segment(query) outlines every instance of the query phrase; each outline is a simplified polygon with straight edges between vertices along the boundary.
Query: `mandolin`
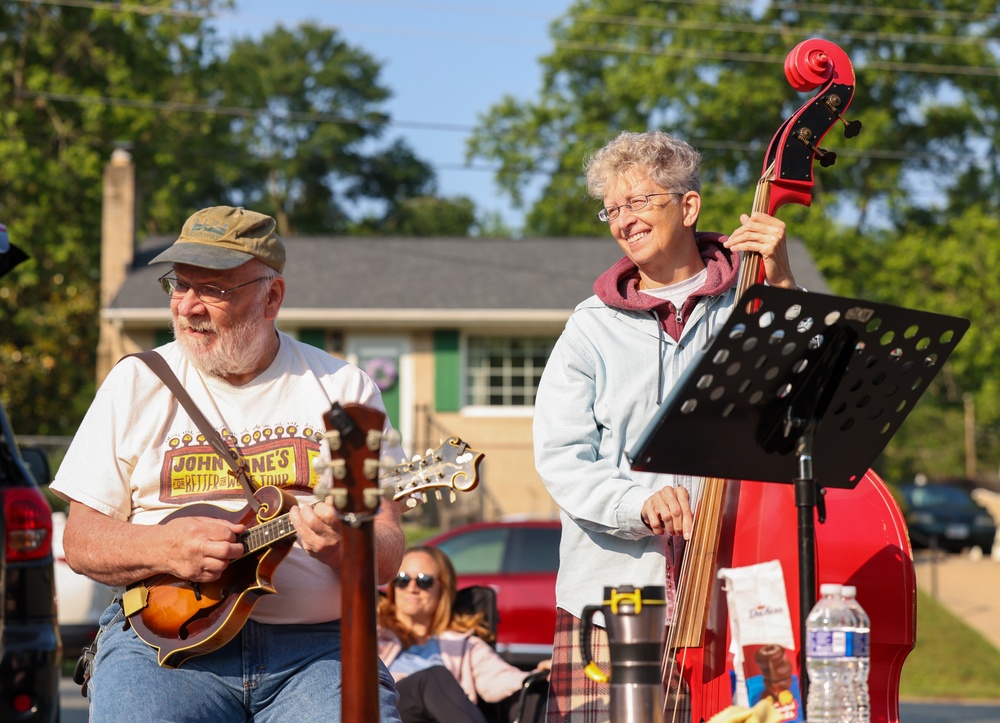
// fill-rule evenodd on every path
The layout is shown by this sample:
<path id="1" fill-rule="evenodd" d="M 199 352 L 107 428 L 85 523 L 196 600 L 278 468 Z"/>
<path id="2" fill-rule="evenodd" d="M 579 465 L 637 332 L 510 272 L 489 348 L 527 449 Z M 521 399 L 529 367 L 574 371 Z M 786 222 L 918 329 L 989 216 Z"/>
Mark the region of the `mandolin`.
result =
<path id="1" fill-rule="evenodd" d="M 274 486 L 263 486 L 253 493 L 261 509 L 255 514 L 250 504 L 234 512 L 207 503 L 184 506 L 167 516 L 160 524 L 186 516 L 216 517 L 247 526 L 238 539 L 246 553 L 231 563 L 216 582 L 199 583 L 164 574 L 154 575 L 129 587 L 123 597 L 123 607 L 131 625 L 142 640 L 158 651 L 158 663 L 165 667 L 178 667 L 190 658 L 217 650 L 238 634 L 262 595 L 277 593 L 272 581 L 275 571 L 291 550 L 296 534 L 288 512 L 297 502 L 290 492 Z M 370 477 L 371 490 L 365 496 L 373 516 L 380 497 L 405 501 L 410 508 L 424 501 L 426 492 L 449 490 L 453 500 L 458 492 L 469 492 L 477 486 L 482 455 L 457 437 L 451 437 L 425 456 L 383 471 L 378 459 L 383 423 L 364 432 L 365 444 L 356 447 L 348 446 L 349 454 L 338 456 L 339 436 L 344 436 L 329 422 L 345 414 L 344 409 L 353 407 L 377 413 L 384 421 L 383 413 L 360 405 L 336 405 L 324 416 L 328 421 L 327 433 L 321 435 L 330 446 L 334 460 L 326 464 L 333 471 L 334 489 L 317 486 L 316 495 L 321 500 L 333 493 L 335 508 L 343 485 L 348 484 L 355 469 Z M 350 534 L 352 522 L 342 517 L 345 533 Z M 353 565 L 345 565 L 345 587 Z"/>

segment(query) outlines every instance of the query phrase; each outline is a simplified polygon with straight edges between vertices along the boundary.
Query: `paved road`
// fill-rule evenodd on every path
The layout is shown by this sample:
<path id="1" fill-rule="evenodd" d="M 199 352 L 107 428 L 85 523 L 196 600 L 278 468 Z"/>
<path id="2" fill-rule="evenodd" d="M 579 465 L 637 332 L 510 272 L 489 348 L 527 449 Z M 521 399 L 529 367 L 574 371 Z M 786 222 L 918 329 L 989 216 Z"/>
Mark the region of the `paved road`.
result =
<path id="1" fill-rule="evenodd" d="M 1000 723 L 1000 703 L 993 705 L 976 705 L 925 703 L 902 703 L 900 711 L 900 723 Z M 64 678 L 60 686 L 62 709 L 61 723 L 88 723 L 88 711 L 86 699 L 80 695 L 78 686 L 68 678 Z"/>

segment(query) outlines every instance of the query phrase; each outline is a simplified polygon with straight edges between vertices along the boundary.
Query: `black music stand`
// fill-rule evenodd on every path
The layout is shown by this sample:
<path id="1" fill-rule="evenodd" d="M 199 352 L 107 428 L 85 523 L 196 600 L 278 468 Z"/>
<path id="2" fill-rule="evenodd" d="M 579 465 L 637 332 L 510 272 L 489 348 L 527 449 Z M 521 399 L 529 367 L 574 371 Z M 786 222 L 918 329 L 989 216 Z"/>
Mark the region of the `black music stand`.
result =
<path id="1" fill-rule="evenodd" d="M 798 519 L 800 592 L 800 636 L 804 641 L 806 617 L 816 601 L 814 510 L 819 506 L 821 522 L 824 516 L 820 487 L 853 489 L 880 454 L 970 326 L 968 320 L 859 300 L 758 285 L 748 289 L 712 342 L 688 368 L 629 456 L 634 470 L 794 484 Z"/>

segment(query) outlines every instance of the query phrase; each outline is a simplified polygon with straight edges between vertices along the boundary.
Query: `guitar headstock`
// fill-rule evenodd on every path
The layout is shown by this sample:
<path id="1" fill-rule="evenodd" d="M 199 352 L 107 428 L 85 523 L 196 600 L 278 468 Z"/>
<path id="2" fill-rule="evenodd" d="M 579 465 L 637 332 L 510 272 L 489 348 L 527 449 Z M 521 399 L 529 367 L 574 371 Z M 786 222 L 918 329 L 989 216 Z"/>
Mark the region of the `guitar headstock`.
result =
<path id="1" fill-rule="evenodd" d="M 317 435 L 329 445 L 331 458 L 329 462 L 315 460 L 314 467 L 321 473 L 326 467 L 332 471 L 333 486 L 318 485 L 315 491 L 317 498 L 333 495 L 333 505 L 344 520 L 351 524 L 358 524 L 362 519 L 375 513 L 383 496 L 394 501 L 405 499 L 408 507 L 413 508 L 425 500 L 424 493 L 432 491 L 440 498 L 442 490 L 448 490 L 452 503 L 460 492 L 469 492 L 478 485 L 480 464 L 485 454 L 473 450 L 455 435 L 425 455 L 395 466 L 386 467 L 379 463 L 385 416 L 380 410 L 353 403 L 342 405 L 335 403 L 323 417 L 327 432 Z"/>
<path id="2" fill-rule="evenodd" d="M 422 501 L 422 493 L 433 490 L 440 498 L 441 490 L 448 489 L 450 494 L 450 501 L 455 502 L 457 492 L 469 492 L 477 486 L 479 481 L 479 465 L 485 455 L 472 449 L 458 437 L 453 436 L 443 442 L 440 446 L 423 457 L 417 457 L 410 461 L 392 468 L 381 480 L 387 496 L 394 500 L 406 499 L 407 506 L 413 508 Z"/>
<path id="3" fill-rule="evenodd" d="M 335 402 L 329 411 L 324 414 L 325 432 L 319 436 L 327 442 L 332 459 L 325 463 L 316 460 L 317 471 L 326 466 L 332 471 L 333 487 L 328 491 L 333 497 L 333 504 L 342 518 L 350 524 L 355 525 L 374 515 L 379 507 L 380 495 L 378 480 L 380 467 L 379 460 L 386 415 L 380 410 L 355 403 L 341 404 Z M 327 490 L 318 489 L 317 493 L 327 494 Z"/>

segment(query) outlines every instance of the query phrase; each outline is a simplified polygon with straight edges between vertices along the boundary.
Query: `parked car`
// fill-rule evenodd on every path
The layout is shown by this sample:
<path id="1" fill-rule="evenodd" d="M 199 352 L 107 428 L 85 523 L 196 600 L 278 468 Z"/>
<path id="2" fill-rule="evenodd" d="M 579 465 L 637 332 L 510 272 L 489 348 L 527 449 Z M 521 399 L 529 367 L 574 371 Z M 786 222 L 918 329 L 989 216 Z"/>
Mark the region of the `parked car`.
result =
<path id="1" fill-rule="evenodd" d="M 551 657 L 555 626 L 555 582 L 559 559 L 560 522 L 553 520 L 532 520 L 471 523 L 454 528 L 427 539 L 422 544 L 438 547 L 450 557 L 456 569 L 458 587 L 481 585 L 493 587 L 497 592 L 499 618 L 496 649 L 509 663 L 530 669 L 539 661 Z"/>
<path id="2" fill-rule="evenodd" d="M 0 720 L 49 722 L 59 720 L 58 684 L 61 673 L 62 652 L 56 617 L 53 559 L 51 546 L 52 524 L 51 510 L 31 469 L 37 470 L 43 484 L 48 482 L 48 462 L 44 452 L 39 449 L 18 447 L 4 409 L 0 405 L 0 501 L 3 531 L 0 556 L 2 588 L 2 631 L 0 637 Z"/>
<path id="3" fill-rule="evenodd" d="M 62 659 L 55 607 L 51 509 L 38 484 L 49 483 L 50 468 L 44 451 L 34 448 L 19 448 L 5 411 L 0 404 L 0 568 L 0 698 L 0 720 L 50 723 L 59 720 L 59 699 L 58 690 Z M 27 256 L 9 242 L 5 228 L 0 224 L 0 277 Z"/>
<path id="4" fill-rule="evenodd" d="M 998 526 L 986 509 L 975 502 L 969 491 L 956 484 L 928 484 L 910 484 L 900 485 L 899 489 L 904 501 L 904 514 L 908 525 L 911 542 L 915 548 L 938 548 L 954 553 L 978 545 L 986 555 L 991 554 Z"/>
<path id="5" fill-rule="evenodd" d="M 62 544 L 62 535 L 67 519 L 65 512 L 57 511 L 53 513 L 53 554 L 55 566 L 55 585 L 59 627 L 65 659 L 78 658 L 83 649 L 93 641 L 98 631 L 100 616 L 114 598 L 114 591 L 109 587 L 73 571 L 66 561 Z"/>

